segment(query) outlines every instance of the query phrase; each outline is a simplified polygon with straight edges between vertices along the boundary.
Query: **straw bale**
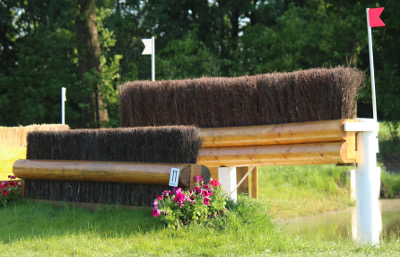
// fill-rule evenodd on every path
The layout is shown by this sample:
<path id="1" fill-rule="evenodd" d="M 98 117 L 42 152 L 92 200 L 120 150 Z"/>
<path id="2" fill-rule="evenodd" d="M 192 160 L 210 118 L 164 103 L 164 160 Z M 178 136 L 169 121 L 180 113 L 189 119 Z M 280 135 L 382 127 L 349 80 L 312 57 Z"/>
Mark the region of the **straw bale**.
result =
<path id="1" fill-rule="evenodd" d="M 27 133 L 34 131 L 53 131 L 68 130 L 70 126 L 59 124 L 43 124 L 39 125 L 31 125 L 23 127 L 24 126 L 12 127 L 0 127 L 0 147 L 26 147 L 27 143 L 26 138 Z"/>
<path id="2" fill-rule="evenodd" d="M 202 141 L 198 134 L 198 129 L 192 126 L 166 126 L 160 127 L 121 128 L 117 129 L 84 129 L 60 131 L 36 131 L 28 133 L 27 159 L 60 160 L 80 160 L 103 161 L 140 162 L 165 163 L 196 163 L 197 158 L 201 145 Z"/>
<path id="3" fill-rule="evenodd" d="M 121 127 L 130 127 L 176 125 L 194 125 L 200 127 L 216 127 L 261 125 L 350 118 L 354 117 L 356 98 L 365 77 L 361 71 L 351 68 L 323 68 L 286 73 L 277 73 L 231 78 L 204 78 L 188 80 L 164 81 L 146 81 L 128 82 L 121 86 L 120 101 L 120 119 Z"/>

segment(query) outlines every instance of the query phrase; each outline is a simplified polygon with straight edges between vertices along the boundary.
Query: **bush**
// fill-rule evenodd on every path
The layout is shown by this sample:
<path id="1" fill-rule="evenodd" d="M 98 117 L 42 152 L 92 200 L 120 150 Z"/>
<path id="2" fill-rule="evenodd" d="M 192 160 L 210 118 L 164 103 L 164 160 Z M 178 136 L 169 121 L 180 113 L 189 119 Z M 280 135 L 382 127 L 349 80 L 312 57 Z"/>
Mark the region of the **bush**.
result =
<path id="1" fill-rule="evenodd" d="M 16 200 L 20 198 L 21 186 L 20 182 L 15 180 L 17 178 L 14 176 L 10 175 L 7 177 L 11 180 L 9 181 L 4 181 L 0 182 L 0 188 L 1 192 L 0 199 L 0 206 L 6 206 L 8 202 L 16 201 Z"/>
<path id="2" fill-rule="evenodd" d="M 157 198 L 153 201 L 154 208 L 152 213 L 153 217 L 159 217 L 160 221 L 170 227 L 174 227 L 178 228 L 190 222 L 197 222 L 201 223 L 205 221 L 208 216 L 216 216 L 218 213 L 225 212 L 226 196 L 221 187 L 221 184 L 215 180 L 211 180 L 210 185 L 203 184 L 203 179 L 200 175 L 195 177 L 197 185 L 194 190 L 184 191 L 180 188 L 175 188 L 171 191 L 164 190 L 162 195 L 157 195 Z"/>

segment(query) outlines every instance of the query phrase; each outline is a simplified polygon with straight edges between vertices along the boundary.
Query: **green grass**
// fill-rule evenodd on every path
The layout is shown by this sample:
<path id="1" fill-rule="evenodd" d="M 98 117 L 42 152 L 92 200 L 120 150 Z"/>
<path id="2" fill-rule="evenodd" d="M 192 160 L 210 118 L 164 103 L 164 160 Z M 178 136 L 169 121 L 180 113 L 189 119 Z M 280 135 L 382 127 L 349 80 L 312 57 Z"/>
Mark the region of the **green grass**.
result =
<path id="1" fill-rule="evenodd" d="M 277 219 L 284 219 L 293 218 L 297 216 L 313 215 L 324 212 L 345 209 L 354 203 L 350 200 L 349 177 L 347 171 L 355 167 L 337 167 L 333 165 L 307 165 L 305 166 L 278 166 L 260 167 L 259 174 L 259 196 L 261 201 L 271 208 L 272 215 Z"/>
<path id="2" fill-rule="evenodd" d="M 156 221 L 151 215 L 151 210 L 146 208 L 131 210 L 115 207 L 99 209 L 92 211 L 86 209 L 64 206 L 58 207 L 45 203 L 35 203 L 23 201 L 0 209 L 1 222 L 0 249 L 2 256 L 142 256 L 146 255 L 169 256 L 173 255 L 184 256 L 192 255 L 199 256 L 227 255 L 242 256 L 264 255 L 268 256 L 367 256 L 392 256 L 400 251 L 399 241 L 395 239 L 382 243 L 381 247 L 360 247 L 353 243 L 348 241 L 325 242 L 321 241 L 307 241 L 298 237 L 291 237 L 283 233 L 271 222 L 267 206 L 259 201 L 253 201 L 241 195 L 237 205 L 230 204 L 229 211 L 225 216 L 213 219 L 204 224 L 193 224 L 178 230 L 165 228 Z"/>

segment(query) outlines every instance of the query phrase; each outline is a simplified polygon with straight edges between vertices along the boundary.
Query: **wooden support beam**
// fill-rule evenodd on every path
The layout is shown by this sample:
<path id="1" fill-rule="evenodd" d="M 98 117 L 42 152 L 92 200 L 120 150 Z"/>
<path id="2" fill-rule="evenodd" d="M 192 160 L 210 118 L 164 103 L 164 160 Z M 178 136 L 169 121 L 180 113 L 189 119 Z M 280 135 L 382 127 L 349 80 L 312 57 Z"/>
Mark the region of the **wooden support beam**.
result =
<path id="1" fill-rule="evenodd" d="M 352 163 L 355 163 L 355 160 L 347 159 L 348 151 L 356 151 L 353 149 L 348 149 L 348 142 L 327 142 L 325 143 L 315 143 L 305 144 L 283 145 L 260 146 L 240 147 L 205 148 L 201 149 L 198 160 L 198 163 L 202 165 L 215 167 L 215 166 L 238 167 L 242 166 L 295 165 L 318 164 Z"/>
<path id="2" fill-rule="evenodd" d="M 109 182 L 127 183 L 168 185 L 171 168 L 177 168 L 181 169 L 179 183 L 179 187 L 194 187 L 193 181 L 195 175 L 201 175 L 205 181 L 209 181 L 210 177 L 210 173 L 207 167 L 195 164 L 170 164 L 148 163 L 113 162 L 91 161 L 76 161 L 42 160 L 19 160 L 14 164 L 13 171 L 18 178 L 27 179 L 86 181 Z"/>
<path id="3" fill-rule="evenodd" d="M 250 183 L 249 177 L 247 177 L 238 188 L 238 193 L 242 193 L 247 194 L 249 195 Z M 241 179 L 245 176 L 248 171 L 249 171 L 250 167 L 246 166 L 244 167 L 237 167 L 236 171 L 237 173 L 237 183 L 239 183 Z"/>
<path id="4" fill-rule="evenodd" d="M 252 184 L 252 192 L 251 197 L 255 199 L 259 198 L 258 197 L 258 167 L 255 167 L 252 172 L 251 174 Z"/>
<path id="5" fill-rule="evenodd" d="M 242 127 L 210 128 L 204 128 L 200 129 L 200 135 L 203 139 L 202 147 L 204 148 L 250 146 L 293 144 L 308 143 L 347 141 L 347 135 L 343 128 L 344 126 L 344 122 L 356 122 L 356 120 L 341 120 L 336 120 L 318 121 L 299 123 L 294 123 L 271 125 L 248 126 Z"/>

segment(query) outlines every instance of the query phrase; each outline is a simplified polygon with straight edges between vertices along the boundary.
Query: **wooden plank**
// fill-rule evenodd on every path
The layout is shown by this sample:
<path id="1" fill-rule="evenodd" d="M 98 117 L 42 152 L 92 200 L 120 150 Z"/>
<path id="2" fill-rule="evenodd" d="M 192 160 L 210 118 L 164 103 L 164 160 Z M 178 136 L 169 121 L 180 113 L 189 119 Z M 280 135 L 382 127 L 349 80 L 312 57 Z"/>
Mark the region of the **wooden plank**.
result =
<path id="1" fill-rule="evenodd" d="M 239 127 L 211 128 L 201 128 L 199 134 L 203 139 L 202 148 L 241 146 L 277 145 L 288 144 L 313 143 L 345 141 L 347 135 L 343 128 L 344 126 L 344 122 L 358 122 L 355 120 L 345 120 L 340 120 L 314 121 L 313 122 L 295 123 L 271 125 L 266 125 Z"/>
<path id="2" fill-rule="evenodd" d="M 252 182 L 252 192 L 251 197 L 255 199 L 258 199 L 258 167 L 255 167 L 252 172 L 251 176 Z"/>
<path id="3" fill-rule="evenodd" d="M 14 164 L 13 171 L 18 178 L 27 179 L 60 180 L 83 181 L 111 182 L 145 184 L 149 184 L 168 185 L 171 168 L 178 168 L 181 170 L 179 182 L 179 187 L 191 187 L 190 179 L 195 176 L 191 173 L 204 175 L 209 177 L 204 179 L 209 179 L 210 173 L 202 172 L 201 165 L 191 164 L 171 164 L 149 163 L 116 162 L 86 161 L 65 161 L 43 160 L 19 160 Z"/>
<path id="4" fill-rule="evenodd" d="M 211 174 L 211 178 L 215 180 L 219 180 L 218 167 L 208 167 L 209 170 Z"/>
<path id="5" fill-rule="evenodd" d="M 354 160 L 347 160 L 348 144 L 347 142 L 329 142 L 325 143 L 296 144 L 292 145 L 274 145 L 268 146 L 234 147 L 212 148 L 202 148 L 199 155 L 198 163 L 207 166 L 224 166 L 229 167 L 275 165 L 295 165 L 318 164 L 352 163 L 354 163 Z"/>
<path id="6" fill-rule="evenodd" d="M 238 188 L 237 190 L 239 194 L 240 193 L 249 194 L 250 182 L 249 177 L 247 177 Z M 250 167 L 246 166 L 247 167 L 238 167 L 236 168 L 237 176 L 237 183 L 239 183 L 241 179 L 245 176 L 248 171 L 249 171 Z"/>

